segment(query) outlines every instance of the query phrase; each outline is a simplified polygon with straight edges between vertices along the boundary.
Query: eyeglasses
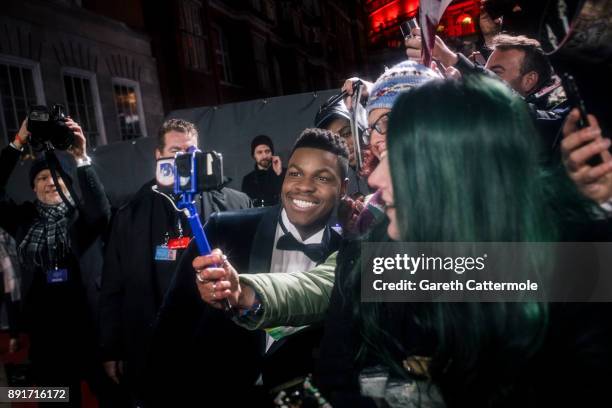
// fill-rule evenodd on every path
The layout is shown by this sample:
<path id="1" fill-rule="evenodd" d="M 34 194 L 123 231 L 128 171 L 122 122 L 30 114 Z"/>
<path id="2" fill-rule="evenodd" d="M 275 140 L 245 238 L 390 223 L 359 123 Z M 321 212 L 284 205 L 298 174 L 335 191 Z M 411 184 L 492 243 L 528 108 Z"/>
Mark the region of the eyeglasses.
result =
<path id="1" fill-rule="evenodd" d="M 381 135 L 386 135 L 388 128 L 389 112 L 382 115 L 376 120 L 372 126 L 368 127 L 364 133 L 364 138 L 369 145 L 371 137 L 373 131 L 377 132 Z"/>

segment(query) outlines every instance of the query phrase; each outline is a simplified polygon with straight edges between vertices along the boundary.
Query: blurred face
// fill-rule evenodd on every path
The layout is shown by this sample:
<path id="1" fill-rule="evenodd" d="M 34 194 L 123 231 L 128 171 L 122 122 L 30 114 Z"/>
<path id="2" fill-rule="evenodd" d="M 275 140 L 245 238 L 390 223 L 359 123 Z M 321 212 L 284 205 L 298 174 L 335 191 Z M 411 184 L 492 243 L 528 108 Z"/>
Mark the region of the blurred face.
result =
<path id="1" fill-rule="evenodd" d="M 262 170 L 265 170 L 269 168 L 272 162 L 272 151 L 268 145 L 263 144 L 255 147 L 254 151 L 253 156 L 258 168 Z"/>
<path id="2" fill-rule="evenodd" d="M 516 91 L 523 96 L 528 95 L 535 85 L 530 78 L 534 73 L 521 74 L 521 70 L 525 54 L 524 51 L 512 49 L 508 50 L 495 49 L 490 56 L 485 66 L 506 82 Z"/>
<path id="3" fill-rule="evenodd" d="M 290 158 L 281 193 L 283 206 L 291 223 L 299 230 L 302 239 L 306 239 L 324 227 L 338 200 L 344 195 L 346 188 L 346 182 L 342 180 L 338 158 L 335 154 L 317 148 L 297 148 Z"/>
<path id="4" fill-rule="evenodd" d="M 39 172 L 34 179 L 34 191 L 38 200 L 48 205 L 59 205 L 62 201 L 52 177 L 50 170 L 46 169 Z M 67 190 L 62 178 L 58 175 L 58 182 L 63 191 L 67 196 Z"/>
<path id="5" fill-rule="evenodd" d="M 197 146 L 197 141 L 195 135 L 191 133 L 187 133 L 173 130 L 168 132 L 164 136 L 164 147 L 162 150 L 156 149 L 155 156 L 156 154 L 156 159 L 174 157 L 176 152 L 186 152 L 191 146 Z"/>
<path id="6" fill-rule="evenodd" d="M 393 188 L 389 165 L 387 153 L 385 150 L 380 158 L 380 162 L 373 172 L 370 175 L 368 179 L 368 183 L 371 187 L 380 191 L 381 197 L 386 206 L 386 214 L 389 219 L 389 225 L 387 231 L 390 238 L 394 240 L 400 240 L 400 235 L 399 228 L 394 200 Z"/>
<path id="7" fill-rule="evenodd" d="M 326 128 L 331 131 L 338 134 L 346 142 L 349 153 L 349 164 L 352 168 L 356 166 L 356 161 L 354 143 L 349 120 L 342 118 L 337 118 L 329 124 Z"/>
<path id="8" fill-rule="evenodd" d="M 368 116 L 368 129 L 371 149 L 373 154 L 379 159 L 380 159 L 382 153 L 387 150 L 386 143 L 386 135 L 388 123 L 388 115 L 391 110 L 386 108 L 380 108 L 376 109 L 373 109 Z"/>

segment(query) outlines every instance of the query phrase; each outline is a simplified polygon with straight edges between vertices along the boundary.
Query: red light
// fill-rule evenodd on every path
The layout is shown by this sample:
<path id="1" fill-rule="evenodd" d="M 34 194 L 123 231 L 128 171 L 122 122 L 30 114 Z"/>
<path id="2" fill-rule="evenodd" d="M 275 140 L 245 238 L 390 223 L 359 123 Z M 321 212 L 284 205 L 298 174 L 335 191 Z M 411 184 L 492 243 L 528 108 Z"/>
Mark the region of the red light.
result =
<path id="1" fill-rule="evenodd" d="M 418 10 L 419 0 L 388 0 L 390 1 L 374 2 L 370 3 L 369 13 L 370 35 L 376 37 L 371 37 L 371 40 L 380 40 L 381 31 L 385 30 L 385 43 L 390 42 L 395 35 L 392 29 L 395 25 L 399 25 L 402 21 L 415 17 Z M 438 32 L 452 37 L 461 37 L 475 33 L 475 21 L 478 17 L 480 12 L 480 0 L 467 0 L 463 1 L 455 1 L 448 7 L 440 22 L 441 28 L 436 29 Z M 374 4 L 379 4 L 374 10 L 370 7 Z"/>

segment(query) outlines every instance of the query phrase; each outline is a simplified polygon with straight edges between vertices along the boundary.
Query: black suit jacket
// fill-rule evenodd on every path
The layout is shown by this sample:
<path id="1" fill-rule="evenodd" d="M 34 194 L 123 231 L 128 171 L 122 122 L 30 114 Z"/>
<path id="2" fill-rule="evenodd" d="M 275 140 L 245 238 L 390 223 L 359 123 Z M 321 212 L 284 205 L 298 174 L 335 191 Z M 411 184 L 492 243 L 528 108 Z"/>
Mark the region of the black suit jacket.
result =
<path id="1" fill-rule="evenodd" d="M 104 360 L 124 360 L 126 367 L 126 379 L 132 387 L 140 387 L 152 334 L 152 329 L 168 285 L 168 281 L 155 266 L 154 259 L 155 246 L 162 243 L 166 232 L 176 229 L 178 215 L 167 200 L 151 190 L 154 180 L 145 184 L 127 205 L 123 207 L 116 213 L 105 256 L 99 305 L 100 315 L 100 343 Z M 204 193 L 199 208 L 203 220 L 215 211 L 235 210 L 250 207 L 250 201 L 246 194 L 227 188 L 221 190 Z M 183 227 L 187 229 L 188 223 L 183 219 Z"/>
<path id="2" fill-rule="evenodd" d="M 224 399 L 218 403 L 232 406 L 252 397 L 249 391 L 261 373 L 265 348 L 265 333 L 261 331 L 249 331 L 238 326 L 223 312 L 210 307 L 201 300 L 197 287 L 192 262 L 197 253 L 197 248 L 193 242 L 189 249 L 182 257 L 174 279 L 163 303 L 157 323 L 151 369 L 152 381 L 159 381 L 159 386 L 151 387 L 159 392 L 153 397 L 156 402 L 170 400 L 176 396 L 179 389 L 185 399 L 193 402 L 211 403 L 210 396 L 219 395 L 220 390 L 234 389 L 233 394 L 221 393 Z M 221 248 L 239 273 L 265 273 L 269 271 L 277 223 L 281 210 L 279 206 L 213 214 L 205 225 L 205 232 L 212 248 Z M 334 231 L 329 230 L 329 254 L 338 249 L 342 237 Z M 166 358 L 164 350 L 174 350 L 170 358 Z M 214 371 L 200 369 L 207 366 L 216 367 Z M 188 394 L 189 385 L 193 386 L 194 394 Z"/>

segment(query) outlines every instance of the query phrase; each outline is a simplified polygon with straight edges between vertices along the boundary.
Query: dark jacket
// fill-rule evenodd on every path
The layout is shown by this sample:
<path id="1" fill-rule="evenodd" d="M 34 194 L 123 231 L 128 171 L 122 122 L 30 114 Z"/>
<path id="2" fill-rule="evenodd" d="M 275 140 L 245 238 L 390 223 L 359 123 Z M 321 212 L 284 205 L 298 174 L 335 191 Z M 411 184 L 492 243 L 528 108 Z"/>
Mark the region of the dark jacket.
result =
<path id="1" fill-rule="evenodd" d="M 162 265 L 154 260 L 156 246 L 163 243 L 167 232 L 172 238 L 177 236 L 178 214 L 167 200 L 150 189 L 155 183 L 151 181 L 143 186 L 131 201 L 119 210 L 115 216 L 105 256 L 100 303 L 100 319 L 101 345 L 104 360 L 124 360 L 126 378 L 130 386 L 138 388 L 142 377 L 152 332 L 152 327 L 178 261 L 168 261 Z M 215 212 L 247 208 L 251 205 L 248 197 L 242 193 L 228 188 L 220 190 L 204 193 L 199 203 L 199 209 L 202 220 Z M 183 218 L 181 223 L 186 236 L 190 233 L 188 222 Z"/>
<path id="2" fill-rule="evenodd" d="M 552 164 L 558 164 L 560 157 L 560 144 L 562 137 L 562 129 L 564 121 L 570 109 L 567 103 L 563 103 L 553 108 L 544 108 L 546 104 L 543 100 L 544 98 L 537 99 L 533 96 L 528 96 L 525 99 L 536 128 L 541 138 L 541 143 L 544 155 L 543 159 Z M 491 71 L 481 66 L 474 63 L 460 53 L 458 53 L 458 62 L 453 66 L 464 75 L 481 74 L 496 79 L 501 80 L 498 76 Z"/>
<path id="3" fill-rule="evenodd" d="M 271 166 L 265 170 L 261 170 L 256 167 L 253 171 L 244 176 L 242 182 L 241 191 L 245 192 L 253 201 L 255 207 L 277 205 L 280 201 L 280 195 L 283 181 L 286 170 L 284 168 L 280 175 L 276 174 Z"/>
<path id="4" fill-rule="evenodd" d="M 542 342 L 532 356 L 512 354 L 513 346 L 504 339 L 492 335 L 487 340 L 487 348 L 482 347 L 469 378 L 459 377 L 457 373 L 465 374 L 463 363 L 455 361 L 461 368 L 454 367 L 452 357 L 448 368 L 442 376 L 435 379 L 449 407 L 480 406 L 506 407 L 525 406 L 531 407 L 548 406 L 594 406 L 607 395 L 607 385 L 612 379 L 612 325 L 609 318 L 612 308 L 610 303 L 549 303 L 549 313 L 546 331 Z M 372 400 L 360 396 L 359 375 L 364 368 L 385 363 L 379 354 L 371 352 L 368 348 L 357 358 L 364 339 L 354 315 L 353 293 L 347 282 L 354 268 L 359 266 L 360 246 L 358 241 L 343 243 L 338 254 L 335 284 L 332 293 L 316 377 L 317 383 L 323 395 L 335 408 L 376 407 Z M 409 355 L 407 349 L 420 356 L 432 356 L 437 350 L 434 340 L 413 322 L 410 304 L 398 303 L 383 303 L 381 307 L 379 326 L 385 333 L 385 347 L 398 364 Z M 609 238 L 609 223 L 597 222 L 587 226 L 570 226 L 572 240 L 603 241 Z M 467 304 L 457 303 L 456 320 L 461 319 L 461 308 Z M 577 269 L 577 275 L 583 277 L 588 267 L 584 271 Z M 484 303 L 481 310 L 485 310 L 492 304 Z M 456 344 L 460 355 L 463 344 Z"/>
<path id="5" fill-rule="evenodd" d="M 91 313 L 87 306 L 86 291 L 82 281 L 80 261 L 82 255 L 106 228 L 110 214 L 110 206 L 100 182 L 92 166 L 77 167 L 77 179 L 81 192 L 81 198 L 77 197 L 77 210 L 72 214 L 68 224 L 70 251 L 60 266 L 68 270 L 67 282 L 47 284 L 46 268 L 32 266 L 22 267 L 22 289 L 24 308 L 25 325 L 31 340 L 30 356 L 38 367 L 50 367 L 56 365 L 56 379 L 64 375 L 74 375 L 79 366 L 83 366 L 84 360 L 91 361 L 95 356 L 93 324 Z M 6 196 L 5 187 L 11 173 L 19 160 L 20 152 L 8 145 L 0 154 L 0 226 L 15 238 L 17 245 L 21 243 L 32 224 L 39 217 L 33 202 L 27 202 L 18 205 Z"/>
<path id="6" fill-rule="evenodd" d="M 171 287 L 164 301 L 156 329 L 155 354 L 160 356 L 162 350 L 173 350 L 173 354 L 154 359 L 158 366 L 149 371 L 165 388 L 153 387 L 167 395 L 156 395 L 155 401 L 170 399 L 176 394 L 172 389 L 181 389 L 183 397 L 192 403 L 201 399 L 202 403 L 211 403 L 211 399 L 221 395 L 224 406 L 232 406 L 252 397 L 250 392 L 261 371 L 265 346 L 264 331 L 249 331 L 236 325 L 224 312 L 211 308 L 200 299 L 191 263 L 197 252 L 196 247 L 192 244 L 181 260 Z M 265 273 L 269 271 L 276 228 L 280 212 L 280 206 L 214 214 L 206 224 L 205 229 L 212 248 L 221 248 L 239 273 Z M 335 231 L 329 229 L 330 236 L 328 248 L 330 254 L 338 248 L 341 238 Z M 226 393 L 227 388 L 243 392 Z M 214 371 L 203 369 L 203 367 L 215 367 Z M 193 395 L 184 391 L 194 389 Z"/>

